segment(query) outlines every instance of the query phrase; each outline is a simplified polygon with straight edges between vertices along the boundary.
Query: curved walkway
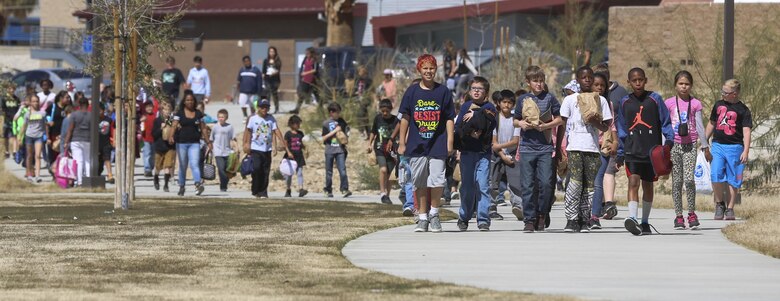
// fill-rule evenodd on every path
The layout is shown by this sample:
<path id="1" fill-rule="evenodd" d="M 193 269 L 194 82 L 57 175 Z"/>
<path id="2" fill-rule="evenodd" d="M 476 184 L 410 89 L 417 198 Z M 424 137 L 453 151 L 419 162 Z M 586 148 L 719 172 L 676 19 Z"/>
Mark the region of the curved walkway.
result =
<path id="1" fill-rule="evenodd" d="M 673 230 L 672 223 L 674 211 L 654 208 L 650 221 L 663 235 L 635 237 L 625 231 L 620 218 L 610 221 L 602 221 L 603 229 L 588 233 L 565 233 L 561 230 L 564 224 L 563 209 L 559 201 L 553 209 L 551 229 L 543 233 L 522 233 L 522 223 L 516 220 L 507 207 L 499 207 L 499 211 L 507 220 L 493 222 L 490 232 L 478 232 L 473 219 L 468 232 L 458 232 L 455 221 L 443 222 L 444 233 L 412 233 L 413 226 L 405 226 L 369 234 L 347 243 L 342 252 L 356 266 L 407 278 L 432 280 L 504 291 L 516 291 L 551 294 L 562 294 L 593 299 L 626 300 L 777 300 L 780 295 L 780 260 L 763 255 L 730 242 L 720 232 L 727 222 L 713 220 L 711 213 L 702 213 L 702 231 Z M 621 208 L 620 214 L 625 215 L 627 208 Z"/>

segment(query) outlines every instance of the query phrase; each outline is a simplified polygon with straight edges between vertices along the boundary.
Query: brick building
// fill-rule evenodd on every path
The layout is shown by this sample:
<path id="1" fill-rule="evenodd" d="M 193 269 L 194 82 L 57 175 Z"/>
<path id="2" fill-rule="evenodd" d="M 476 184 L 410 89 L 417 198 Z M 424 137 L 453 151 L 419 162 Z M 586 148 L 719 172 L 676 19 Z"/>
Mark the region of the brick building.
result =
<path id="1" fill-rule="evenodd" d="M 695 77 L 694 82 L 702 82 L 695 70 L 697 62 L 704 70 L 713 70 L 713 60 L 721 60 L 721 47 L 716 44 L 716 36 L 722 36 L 722 27 L 717 24 L 723 20 L 723 2 L 687 0 L 667 0 L 658 6 L 634 7 L 612 7 L 609 11 L 609 61 L 613 79 L 623 82 L 629 69 L 633 67 L 645 68 L 651 75 L 656 69 L 671 70 L 690 70 Z M 766 27 L 780 33 L 780 3 L 742 3 L 736 0 L 735 11 L 735 69 L 739 68 L 738 64 L 748 51 L 745 42 L 756 26 L 775 23 Z M 654 90 L 671 91 L 673 87 L 672 78 L 650 78 L 648 88 Z M 690 38 L 695 39 L 697 57 L 691 57 L 686 48 L 686 41 Z"/>

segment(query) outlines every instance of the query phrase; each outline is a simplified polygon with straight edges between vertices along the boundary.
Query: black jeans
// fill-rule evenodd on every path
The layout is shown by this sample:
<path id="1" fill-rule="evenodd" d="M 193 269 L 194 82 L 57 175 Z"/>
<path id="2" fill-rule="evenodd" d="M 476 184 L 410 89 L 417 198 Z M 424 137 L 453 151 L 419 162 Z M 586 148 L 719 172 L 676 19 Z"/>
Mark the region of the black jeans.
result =
<path id="1" fill-rule="evenodd" d="M 215 156 L 216 165 L 217 167 L 220 185 L 220 190 L 226 190 L 228 185 L 228 180 L 229 180 L 226 173 L 226 170 L 228 158 L 227 156 L 223 157 L 221 157 Z"/>
<path id="2" fill-rule="evenodd" d="M 251 191 L 253 195 L 267 196 L 267 190 L 269 182 L 270 169 L 272 156 L 270 151 L 266 152 L 263 152 L 252 150 L 251 154 L 253 162 L 252 185 Z"/>

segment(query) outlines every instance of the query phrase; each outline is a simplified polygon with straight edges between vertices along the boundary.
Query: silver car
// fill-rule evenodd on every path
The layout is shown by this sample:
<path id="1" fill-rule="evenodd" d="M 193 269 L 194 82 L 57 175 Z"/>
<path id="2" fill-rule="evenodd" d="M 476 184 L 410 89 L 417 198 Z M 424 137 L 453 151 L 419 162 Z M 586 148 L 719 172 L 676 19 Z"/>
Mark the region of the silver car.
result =
<path id="1" fill-rule="evenodd" d="M 75 69 L 53 68 L 44 68 L 21 72 L 13 76 L 12 80 L 17 86 L 16 94 L 20 96 L 24 95 L 26 87 L 31 85 L 35 87 L 36 91 L 40 91 L 40 85 L 41 80 L 47 79 L 51 80 L 53 84 L 52 91 L 57 92 L 65 89 L 65 84 L 68 80 L 76 86 L 74 92 L 82 91 L 88 99 L 91 97 L 92 87 L 92 77 L 81 70 Z"/>

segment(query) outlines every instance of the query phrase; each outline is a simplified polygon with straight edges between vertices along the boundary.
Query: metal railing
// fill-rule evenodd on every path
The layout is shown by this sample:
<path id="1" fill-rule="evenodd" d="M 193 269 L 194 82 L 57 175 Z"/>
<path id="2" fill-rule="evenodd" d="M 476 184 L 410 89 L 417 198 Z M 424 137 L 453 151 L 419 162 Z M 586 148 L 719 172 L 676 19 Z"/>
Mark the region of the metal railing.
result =
<path id="1" fill-rule="evenodd" d="M 28 25 L 23 32 L 16 32 L 10 35 L 1 37 L 3 44 L 12 45 L 19 45 L 39 47 L 43 49 L 52 49 L 65 50 L 72 53 L 77 56 L 82 57 L 83 55 L 82 43 L 84 31 L 83 29 L 75 29 L 60 27 L 49 27 Z"/>

